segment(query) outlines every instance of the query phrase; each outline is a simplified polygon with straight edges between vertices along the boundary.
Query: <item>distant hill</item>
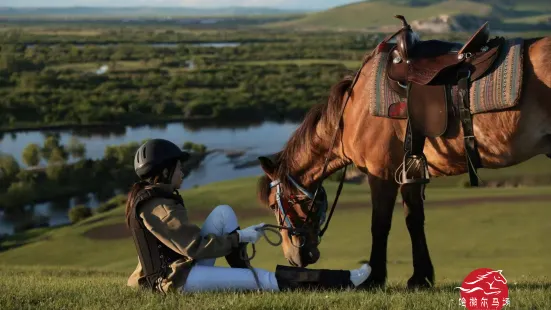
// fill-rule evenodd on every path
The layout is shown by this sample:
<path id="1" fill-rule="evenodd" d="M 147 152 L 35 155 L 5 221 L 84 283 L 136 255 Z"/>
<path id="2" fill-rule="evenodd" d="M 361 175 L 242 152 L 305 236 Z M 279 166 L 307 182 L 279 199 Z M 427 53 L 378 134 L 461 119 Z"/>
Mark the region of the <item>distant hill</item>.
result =
<path id="1" fill-rule="evenodd" d="M 26 8 L 0 7 L 0 16 L 9 17 L 60 17 L 58 16 L 79 18 L 86 17 L 166 17 L 185 16 L 189 17 L 206 16 L 236 16 L 259 15 L 274 15 L 303 13 L 308 11 L 302 10 L 289 10 L 265 7 L 227 7 L 207 9 L 187 7 L 83 7 L 60 7 Z"/>
<path id="2" fill-rule="evenodd" d="M 379 31 L 388 31 L 400 27 L 400 21 L 392 16 L 397 15 L 404 15 L 409 22 L 418 21 L 431 21 L 432 24 L 449 23 L 447 30 L 454 31 L 460 28 L 468 31 L 478 28 L 484 20 L 490 21 L 494 30 L 497 26 L 507 29 L 521 28 L 540 23 L 548 23 L 551 12 L 551 0 L 479 0 L 475 1 L 457 0 L 372 0 L 358 2 L 333 8 L 325 11 L 310 13 L 293 20 L 268 24 L 269 27 L 326 29 L 359 29 Z"/>

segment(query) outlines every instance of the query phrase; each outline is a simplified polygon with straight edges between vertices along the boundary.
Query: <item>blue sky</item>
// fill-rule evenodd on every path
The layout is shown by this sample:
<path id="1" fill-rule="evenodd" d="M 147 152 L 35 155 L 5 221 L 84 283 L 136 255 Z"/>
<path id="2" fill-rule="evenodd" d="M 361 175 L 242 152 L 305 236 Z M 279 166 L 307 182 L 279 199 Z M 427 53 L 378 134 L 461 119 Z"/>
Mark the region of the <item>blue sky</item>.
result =
<path id="1" fill-rule="evenodd" d="M 210 7 L 231 6 L 257 6 L 283 8 L 299 8 L 324 9 L 348 3 L 357 2 L 360 0 L 0 0 L 0 6 L 23 7 L 52 7 L 75 6 L 179 6 L 202 7 L 206 8 Z"/>

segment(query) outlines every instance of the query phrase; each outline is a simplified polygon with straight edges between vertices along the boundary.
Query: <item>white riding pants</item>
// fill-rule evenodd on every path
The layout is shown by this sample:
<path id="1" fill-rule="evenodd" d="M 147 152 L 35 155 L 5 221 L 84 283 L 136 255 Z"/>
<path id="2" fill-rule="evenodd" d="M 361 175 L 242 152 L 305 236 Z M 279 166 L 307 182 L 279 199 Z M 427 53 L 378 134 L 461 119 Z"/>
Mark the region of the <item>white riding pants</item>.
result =
<path id="1" fill-rule="evenodd" d="M 258 289 L 253 273 L 250 269 L 220 267 L 214 266 L 217 258 L 198 260 L 196 264 L 190 272 L 182 291 L 187 292 L 221 291 L 228 290 L 238 291 L 247 290 L 254 290 Z M 201 235 L 211 234 L 220 235 L 228 234 L 237 229 L 238 225 L 237 216 L 231 207 L 227 205 L 219 205 L 211 212 L 205 221 L 201 229 Z M 262 290 L 273 291 L 280 291 L 274 273 L 262 269 L 254 268 L 258 276 Z"/>

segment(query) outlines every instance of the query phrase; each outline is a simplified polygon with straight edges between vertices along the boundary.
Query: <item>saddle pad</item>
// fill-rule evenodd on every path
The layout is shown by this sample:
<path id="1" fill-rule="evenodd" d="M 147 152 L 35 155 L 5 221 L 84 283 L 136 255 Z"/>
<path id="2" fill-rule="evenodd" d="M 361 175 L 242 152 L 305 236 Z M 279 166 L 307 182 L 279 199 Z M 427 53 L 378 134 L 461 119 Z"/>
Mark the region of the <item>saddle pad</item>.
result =
<path id="1" fill-rule="evenodd" d="M 518 104 L 520 98 L 523 72 L 523 38 L 514 38 L 506 41 L 504 46 L 489 73 L 489 74 L 471 83 L 470 92 L 470 109 L 473 114 L 510 108 Z"/>
<path id="2" fill-rule="evenodd" d="M 389 85 L 387 77 L 387 64 L 390 54 L 386 51 L 381 51 L 376 53 L 369 63 L 372 64 L 370 70 L 366 70 L 366 77 L 365 90 L 366 98 L 369 109 L 371 115 L 385 117 L 403 118 L 403 116 L 399 116 L 389 112 L 389 109 L 394 103 L 405 102 L 406 98 L 401 98 Z M 404 103 L 402 107 L 406 107 Z"/>

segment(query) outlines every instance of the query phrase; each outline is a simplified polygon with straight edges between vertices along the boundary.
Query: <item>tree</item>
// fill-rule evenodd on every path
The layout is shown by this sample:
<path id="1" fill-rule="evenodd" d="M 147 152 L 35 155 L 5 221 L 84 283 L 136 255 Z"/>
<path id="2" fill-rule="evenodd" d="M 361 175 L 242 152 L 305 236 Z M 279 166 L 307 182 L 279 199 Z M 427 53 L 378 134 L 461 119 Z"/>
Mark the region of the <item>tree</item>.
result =
<path id="1" fill-rule="evenodd" d="M 27 145 L 23 151 L 22 155 L 24 163 L 28 166 L 32 167 L 38 165 L 40 161 L 40 147 L 36 144 L 32 143 L 32 144 Z"/>
<path id="2" fill-rule="evenodd" d="M 45 140 L 44 143 L 42 150 L 41 148 L 42 157 L 48 161 L 50 161 L 50 156 L 54 149 L 59 149 L 57 150 L 62 151 L 58 154 L 62 155 L 62 158 L 67 159 L 67 155 L 64 150 L 63 147 L 60 142 L 60 135 L 58 134 L 54 134 L 52 135 L 48 135 Z"/>
<path id="3" fill-rule="evenodd" d="M 55 164 L 62 165 L 65 163 L 66 159 L 66 155 L 63 149 L 56 147 L 51 150 L 50 155 L 48 159 L 48 163 L 51 164 Z"/>
<path id="4" fill-rule="evenodd" d="M 84 205 L 77 205 L 69 210 L 68 213 L 69 218 L 71 223 L 75 224 L 91 216 L 92 216 L 92 210 L 88 207 Z"/>
<path id="5" fill-rule="evenodd" d="M 193 149 L 194 143 L 189 141 L 186 141 L 183 145 L 183 149 L 187 151 L 191 151 Z"/>
<path id="6" fill-rule="evenodd" d="M 71 155 L 74 158 L 84 158 L 86 154 L 86 146 L 75 137 L 73 136 L 69 142 L 68 147 L 67 145 L 67 150 Z"/>
<path id="7" fill-rule="evenodd" d="M 195 144 L 192 149 L 194 151 L 200 154 L 204 154 L 206 152 L 207 148 L 205 145 L 201 144 Z"/>
<path id="8" fill-rule="evenodd" d="M 63 176 L 65 171 L 65 160 L 64 151 L 59 148 L 54 148 L 51 152 L 48 161 L 48 166 L 46 169 L 46 175 L 50 180 L 58 182 L 62 181 Z"/>
<path id="9" fill-rule="evenodd" d="M 20 167 L 16 160 L 12 155 L 4 154 L 0 154 L 0 188 L 5 189 L 13 182 L 17 179 L 17 176 L 20 171 Z"/>

